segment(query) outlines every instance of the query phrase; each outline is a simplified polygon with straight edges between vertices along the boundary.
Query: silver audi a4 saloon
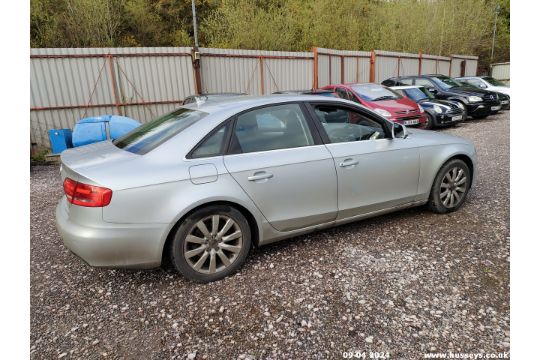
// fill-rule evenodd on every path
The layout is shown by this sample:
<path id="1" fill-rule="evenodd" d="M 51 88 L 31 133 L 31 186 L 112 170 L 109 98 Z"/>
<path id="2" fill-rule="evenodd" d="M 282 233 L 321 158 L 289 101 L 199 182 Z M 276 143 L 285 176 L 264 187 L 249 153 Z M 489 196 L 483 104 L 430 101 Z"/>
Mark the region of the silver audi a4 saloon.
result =
<path id="1" fill-rule="evenodd" d="M 168 257 L 176 270 L 189 279 L 201 282 L 218 280 L 238 270 L 247 257 L 251 246 L 259 246 L 313 231 L 413 206 L 424 205 L 436 213 L 452 212 L 462 205 L 475 178 L 476 153 L 473 144 L 462 138 L 425 130 L 409 129 L 394 123 L 355 103 L 341 99 L 307 95 L 275 95 L 260 97 L 242 96 L 204 103 L 192 103 L 143 125 L 115 141 L 106 141 L 64 151 L 61 156 L 61 175 L 65 192 L 56 209 L 57 227 L 66 247 L 90 265 L 98 267 L 156 268 Z"/>

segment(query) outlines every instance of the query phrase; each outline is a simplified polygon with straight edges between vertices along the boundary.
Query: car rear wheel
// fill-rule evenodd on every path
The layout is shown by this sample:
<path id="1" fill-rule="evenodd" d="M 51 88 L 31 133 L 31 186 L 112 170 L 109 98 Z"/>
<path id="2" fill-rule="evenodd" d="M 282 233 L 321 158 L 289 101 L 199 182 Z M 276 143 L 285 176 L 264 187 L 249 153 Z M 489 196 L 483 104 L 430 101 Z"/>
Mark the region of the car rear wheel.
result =
<path id="1" fill-rule="evenodd" d="M 459 159 L 454 159 L 449 161 L 439 170 L 432 187 L 428 203 L 428 207 L 433 211 L 437 213 L 448 213 L 457 210 L 464 202 L 470 188 L 471 180 L 470 170 L 466 163 Z"/>
<path id="2" fill-rule="evenodd" d="M 170 252 L 171 261 L 176 270 L 188 279 L 199 282 L 209 282 L 221 279 L 237 271 L 247 258 L 251 244 L 251 233 L 249 223 L 239 210 L 227 205 L 214 205 L 198 210 L 189 216 L 178 228 L 171 243 Z"/>

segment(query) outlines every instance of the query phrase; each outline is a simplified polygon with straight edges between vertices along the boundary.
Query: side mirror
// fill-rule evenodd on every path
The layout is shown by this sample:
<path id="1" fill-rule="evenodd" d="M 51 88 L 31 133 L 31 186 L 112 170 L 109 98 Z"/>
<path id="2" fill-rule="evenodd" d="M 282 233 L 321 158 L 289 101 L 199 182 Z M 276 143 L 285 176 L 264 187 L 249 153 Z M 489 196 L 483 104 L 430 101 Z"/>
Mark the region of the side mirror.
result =
<path id="1" fill-rule="evenodd" d="M 480 83 L 479 86 L 481 88 L 486 89 L 487 87 L 488 86 L 482 83 Z"/>
<path id="2" fill-rule="evenodd" d="M 408 137 L 407 127 L 399 123 L 393 123 L 392 128 L 392 138 L 402 138 L 404 139 Z"/>
<path id="3" fill-rule="evenodd" d="M 438 92 L 435 88 L 431 87 L 429 87 L 428 90 L 430 92 L 433 94 L 437 94 Z"/>

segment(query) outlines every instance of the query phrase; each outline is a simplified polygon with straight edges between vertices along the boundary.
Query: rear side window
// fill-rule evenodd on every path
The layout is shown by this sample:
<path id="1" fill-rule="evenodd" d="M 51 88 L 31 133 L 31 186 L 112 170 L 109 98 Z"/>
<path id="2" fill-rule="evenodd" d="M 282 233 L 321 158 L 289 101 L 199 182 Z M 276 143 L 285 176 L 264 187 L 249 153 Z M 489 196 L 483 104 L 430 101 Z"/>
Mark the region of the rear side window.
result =
<path id="1" fill-rule="evenodd" d="M 181 108 L 168 114 L 156 119 L 137 128 L 112 142 L 117 146 L 117 147 L 136 154 L 145 154 L 171 138 L 209 114 L 201 111 L 184 108 Z"/>
<path id="2" fill-rule="evenodd" d="M 314 141 L 305 118 L 299 104 L 286 104 L 266 107 L 250 111 L 242 114 L 237 117 L 235 128 L 232 135 L 230 153 L 234 154 L 266 151 L 299 147 L 314 145 Z"/>
<path id="3" fill-rule="evenodd" d="M 222 126 L 205 140 L 199 145 L 196 148 L 191 154 L 191 158 L 197 158 L 217 156 L 223 153 L 224 144 L 227 132 L 228 127 L 228 123 Z"/>

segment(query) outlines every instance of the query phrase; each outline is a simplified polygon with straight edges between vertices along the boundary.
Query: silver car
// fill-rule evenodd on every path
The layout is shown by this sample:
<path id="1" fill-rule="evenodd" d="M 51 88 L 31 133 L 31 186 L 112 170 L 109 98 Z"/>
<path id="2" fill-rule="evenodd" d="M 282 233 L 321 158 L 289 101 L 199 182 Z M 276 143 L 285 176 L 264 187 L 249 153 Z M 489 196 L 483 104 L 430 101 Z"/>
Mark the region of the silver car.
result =
<path id="1" fill-rule="evenodd" d="M 263 97 L 242 96 L 200 104 L 189 104 L 142 126 L 114 141 L 107 141 L 65 151 L 61 154 L 61 172 L 65 192 L 56 209 L 57 227 L 66 247 L 93 267 L 157 268 L 167 256 L 176 269 L 187 278 L 202 282 L 218 280 L 236 271 L 245 260 L 252 246 L 259 246 L 313 231 L 405 208 L 424 204 L 437 213 L 452 212 L 462 205 L 474 180 L 476 153 L 473 144 L 462 138 L 424 130 L 410 130 L 399 124 L 392 123 L 371 111 L 348 100 L 308 95 L 275 95 Z"/>

